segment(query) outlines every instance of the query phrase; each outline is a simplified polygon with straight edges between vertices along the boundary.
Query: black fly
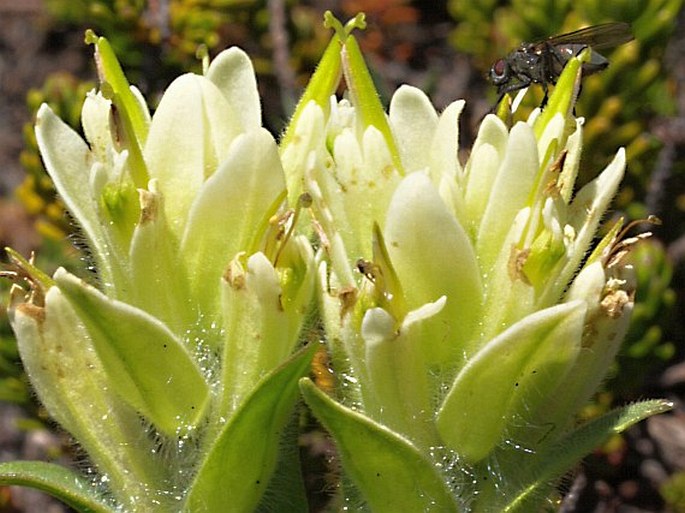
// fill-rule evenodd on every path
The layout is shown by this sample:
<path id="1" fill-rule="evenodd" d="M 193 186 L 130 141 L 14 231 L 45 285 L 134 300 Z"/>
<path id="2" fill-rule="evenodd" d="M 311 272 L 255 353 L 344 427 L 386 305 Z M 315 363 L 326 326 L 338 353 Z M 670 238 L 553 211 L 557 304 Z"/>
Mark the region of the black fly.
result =
<path id="1" fill-rule="evenodd" d="M 606 58 L 594 51 L 623 44 L 633 39 L 629 23 L 616 22 L 587 27 L 576 31 L 551 37 L 535 43 L 523 43 L 504 58 L 499 60 L 491 67 L 489 75 L 490 81 L 498 87 L 499 101 L 507 93 L 522 89 L 533 83 L 541 84 L 546 94 L 542 105 L 546 102 L 549 84 L 555 84 L 565 65 L 571 57 L 576 56 L 586 48 L 591 47 L 590 60 L 582 65 L 582 70 L 585 76 L 605 69 L 609 64 Z"/>

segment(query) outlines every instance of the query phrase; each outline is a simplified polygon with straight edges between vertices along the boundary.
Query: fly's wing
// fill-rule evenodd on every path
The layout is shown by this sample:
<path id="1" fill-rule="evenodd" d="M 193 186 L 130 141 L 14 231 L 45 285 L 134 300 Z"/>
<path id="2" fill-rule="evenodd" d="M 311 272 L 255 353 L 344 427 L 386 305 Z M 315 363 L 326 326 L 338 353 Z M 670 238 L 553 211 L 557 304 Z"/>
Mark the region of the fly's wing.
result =
<path id="1" fill-rule="evenodd" d="M 595 50 L 617 46 L 630 41 L 634 38 L 629 24 L 622 22 L 613 22 L 587 27 L 571 32 L 551 37 L 535 44 L 535 45 L 544 44 L 553 46 L 568 45 L 583 45 L 588 46 Z"/>

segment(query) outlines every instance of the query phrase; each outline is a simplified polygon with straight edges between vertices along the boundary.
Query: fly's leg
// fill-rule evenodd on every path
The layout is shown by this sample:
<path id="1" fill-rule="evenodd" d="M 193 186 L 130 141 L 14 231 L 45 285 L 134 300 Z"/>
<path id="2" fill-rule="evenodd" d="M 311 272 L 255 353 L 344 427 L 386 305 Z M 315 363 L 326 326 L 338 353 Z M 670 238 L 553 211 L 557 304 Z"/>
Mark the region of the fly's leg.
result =
<path id="1" fill-rule="evenodd" d="M 546 80 L 540 83 L 543 89 L 544 94 L 540 107 L 541 110 L 544 109 L 548 101 L 549 95 L 549 82 Z"/>
<path id="2" fill-rule="evenodd" d="M 513 83 L 504 84 L 498 88 L 499 95 L 497 100 L 492 108 L 491 107 L 490 113 L 495 112 L 497 108 L 506 95 L 513 92 L 530 86 L 534 81 L 532 78 L 527 75 L 520 74 L 517 76 L 518 80 Z"/>
<path id="3" fill-rule="evenodd" d="M 524 74 L 518 74 L 516 78 L 519 79 L 512 83 L 504 84 L 498 88 L 498 92 L 500 95 L 500 99 L 507 93 L 513 92 L 527 87 L 531 85 L 534 81 L 532 77 Z"/>

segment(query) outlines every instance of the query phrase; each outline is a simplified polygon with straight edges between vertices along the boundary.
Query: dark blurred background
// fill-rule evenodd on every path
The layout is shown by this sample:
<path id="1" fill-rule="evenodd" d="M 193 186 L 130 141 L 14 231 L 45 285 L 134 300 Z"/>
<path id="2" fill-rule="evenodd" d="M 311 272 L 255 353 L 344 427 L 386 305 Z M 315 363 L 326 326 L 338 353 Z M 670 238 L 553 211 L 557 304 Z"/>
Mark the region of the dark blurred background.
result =
<path id="1" fill-rule="evenodd" d="M 196 49 L 203 44 L 212 56 L 231 44 L 241 46 L 253 59 L 263 100 L 264 124 L 278 137 L 331 34 L 322 25 L 322 13 L 328 9 L 344 20 L 363 10 L 367 15 L 368 29 L 356 33 L 385 104 L 399 84 L 408 83 L 426 90 L 439 110 L 460 97 L 468 101 L 459 126 L 464 159 L 481 119 L 492 107 L 498 95 L 485 79 L 491 64 L 521 43 L 609 21 L 630 22 L 636 40 L 604 54 L 612 63 L 606 71 L 586 78 L 576 113 L 587 118 L 580 182 L 590 181 L 606 165 L 619 146 L 627 147 L 628 167 L 625 183 L 616 201 L 613 215 L 639 221 L 654 213 L 663 220 L 660 226 L 639 225 L 639 230 L 652 230 L 655 236 L 639 244 L 631 255 L 638 270 L 638 292 L 633 324 L 614 370 L 600 393 L 582 414 L 586 419 L 638 398 L 665 397 L 676 401 L 674 413 L 654 417 L 610 441 L 567 478 L 563 512 L 685 512 L 685 362 L 685 186 L 685 19 L 682 0 L 577 0 L 493 1 L 324 0 L 319 2 L 226 0 L 0 0 L 0 247 L 11 246 L 26 256 L 35 249 L 41 267 L 81 266 L 78 252 L 69 242 L 70 225 L 40 162 L 31 123 L 38 105 L 45 101 L 77 130 L 84 93 L 94 87 L 96 78 L 90 48 L 83 43 L 84 30 L 89 27 L 110 40 L 130 81 L 142 90 L 153 109 L 165 87 L 183 71 L 201 71 Z M 34 401 L 22 370 L 5 314 L 0 314 L 0 460 L 29 459 L 83 463 L 82 457 Z M 0 512 L 62 512 L 68 509 L 35 492 L 14 488 L 0 488 Z M 326 499 L 315 469 L 330 457 L 330 447 L 322 437 L 303 436 L 304 463 L 312 477 L 312 511 L 323 511 Z M 523 105 L 524 113 L 541 102 L 543 92 L 535 86 Z M 6 284 L 2 284 L 2 311 L 6 300 Z"/>

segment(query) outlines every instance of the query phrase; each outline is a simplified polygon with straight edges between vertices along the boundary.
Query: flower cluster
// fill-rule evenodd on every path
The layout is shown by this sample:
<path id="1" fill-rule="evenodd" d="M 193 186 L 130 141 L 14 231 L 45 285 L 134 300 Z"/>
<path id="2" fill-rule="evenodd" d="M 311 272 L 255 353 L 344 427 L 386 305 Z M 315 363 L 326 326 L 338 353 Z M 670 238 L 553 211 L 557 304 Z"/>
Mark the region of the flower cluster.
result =
<path id="1" fill-rule="evenodd" d="M 360 15 L 344 27 L 329 15 L 335 34 L 279 145 L 263 127 L 255 78 L 249 59 L 237 48 L 222 51 L 200 75 L 185 74 L 171 84 L 152 117 L 141 94 L 128 84 L 106 41 L 91 34 L 102 85 L 85 99 L 82 118 L 85 141 L 43 106 L 35 128 L 45 164 L 87 243 L 98 279 L 91 285 L 60 268 L 51 278 L 14 253 L 16 279 L 29 287 L 13 289 L 10 313 L 28 375 L 48 411 L 85 448 L 102 480 L 100 487 L 54 481 L 48 489 L 82 511 L 254 511 L 263 499 L 288 511 L 306 510 L 304 491 L 272 476 L 298 476 L 288 424 L 299 392 L 335 440 L 345 473 L 344 506 L 375 511 L 534 511 L 549 495 L 548 485 L 608 435 L 669 406 L 663 402 L 641 402 L 577 428 L 574 417 L 602 381 L 627 329 L 633 302 L 632 270 L 624 264 L 619 221 L 592 251 L 591 244 L 625 170 L 623 150 L 593 181 L 574 193 L 582 142 L 582 120 L 571 116 L 584 56 L 569 62 L 546 109 L 510 128 L 496 115 L 486 115 L 467 162 L 459 161 L 458 124 L 464 102 L 456 101 L 439 114 L 422 91 L 405 85 L 395 93 L 385 114 L 351 29 L 364 24 Z M 335 399 L 305 377 L 314 347 L 297 348 L 303 325 L 310 314 L 322 326 L 336 376 Z M 41 467 L 20 468 L 25 483 L 47 470 Z M 333 96 L 343 76 L 348 90 L 344 99 Z"/>

